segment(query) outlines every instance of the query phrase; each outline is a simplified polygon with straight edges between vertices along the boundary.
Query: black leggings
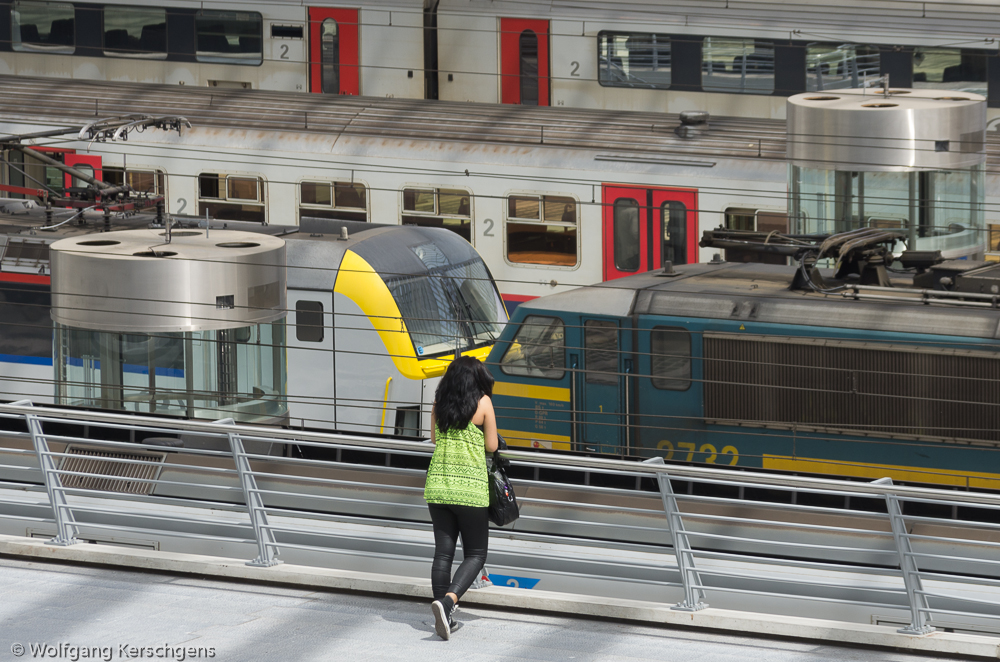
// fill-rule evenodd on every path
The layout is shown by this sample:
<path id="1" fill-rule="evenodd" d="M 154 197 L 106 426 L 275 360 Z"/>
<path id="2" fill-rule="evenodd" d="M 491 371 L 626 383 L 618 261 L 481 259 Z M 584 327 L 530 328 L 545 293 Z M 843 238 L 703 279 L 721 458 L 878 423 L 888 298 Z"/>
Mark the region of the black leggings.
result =
<path id="1" fill-rule="evenodd" d="M 449 592 L 461 597 L 478 577 L 485 563 L 488 549 L 488 508 L 438 504 L 428 504 L 434 532 L 435 544 L 435 551 L 431 574 L 434 599 L 439 600 Z M 453 578 L 451 572 L 458 536 L 461 535 L 464 559 Z"/>

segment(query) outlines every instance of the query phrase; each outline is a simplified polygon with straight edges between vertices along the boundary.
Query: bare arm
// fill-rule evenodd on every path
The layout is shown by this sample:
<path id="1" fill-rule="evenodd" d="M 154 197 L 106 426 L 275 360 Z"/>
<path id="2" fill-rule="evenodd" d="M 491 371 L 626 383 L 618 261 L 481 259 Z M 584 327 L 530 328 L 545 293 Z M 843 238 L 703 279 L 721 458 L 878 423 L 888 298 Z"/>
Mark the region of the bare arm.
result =
<path id="1" fill-rule="evenodd" d="M 491 453 L 498 449 L 498 440 L 496 419 L 494 410 L 491 399 L 487 396 L 483 396 L 479 403 L 479 413 L 484 414 L 483 422 L 486 452 Z"/>

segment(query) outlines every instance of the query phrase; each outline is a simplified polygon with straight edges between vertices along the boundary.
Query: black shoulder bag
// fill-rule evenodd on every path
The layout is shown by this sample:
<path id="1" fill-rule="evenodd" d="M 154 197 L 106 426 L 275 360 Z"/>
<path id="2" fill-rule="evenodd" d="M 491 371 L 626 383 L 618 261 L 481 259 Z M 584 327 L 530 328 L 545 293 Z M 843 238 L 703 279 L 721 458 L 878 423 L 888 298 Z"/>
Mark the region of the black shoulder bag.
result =
<path id="1" fill-rule="evenodd" d="M 513 489 L 505 472 L 509 466 L 510 461 L 500 456 L 499 449 L 493 453 L 491 466 L 488 473 L 490 505 L 488 511 L 489 518 L 496 526 L 504 526 L 513 522 L 519 517 L 519 509 Z M 506 444 L 501 445 L 505 448 Z"/>

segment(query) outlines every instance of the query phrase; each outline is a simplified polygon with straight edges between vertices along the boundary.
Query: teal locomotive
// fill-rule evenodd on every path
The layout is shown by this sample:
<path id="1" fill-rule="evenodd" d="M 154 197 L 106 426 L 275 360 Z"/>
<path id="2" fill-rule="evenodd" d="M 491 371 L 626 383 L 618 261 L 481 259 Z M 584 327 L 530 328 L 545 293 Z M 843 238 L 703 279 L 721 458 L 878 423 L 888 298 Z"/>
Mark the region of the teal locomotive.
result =
<path id="1" fill-rule="evenodd" d="M 1000 265 L 991 262 L 943 261 L 938 254 L 907 252 L 893 259 L 887 249 L 893 233 L 867 230 L 830 242 L 827 238 L 767 240 L 768 251 L 789 257 L 796 266 L 721 261 L 663 269 L 521 303 L 488 358 L 496 381 L 494 396 L 500 430 L 510 445 L 644 458 L 654 456 L 682 462 L 874 479 L 889 476 L 898 481 L 1000 490 Z M 716 237 L 713 245 L 731 249 L 759 246 L 753 237 Z M 828 257 L 839 268 L 836 274 L 820 268 Z"/>

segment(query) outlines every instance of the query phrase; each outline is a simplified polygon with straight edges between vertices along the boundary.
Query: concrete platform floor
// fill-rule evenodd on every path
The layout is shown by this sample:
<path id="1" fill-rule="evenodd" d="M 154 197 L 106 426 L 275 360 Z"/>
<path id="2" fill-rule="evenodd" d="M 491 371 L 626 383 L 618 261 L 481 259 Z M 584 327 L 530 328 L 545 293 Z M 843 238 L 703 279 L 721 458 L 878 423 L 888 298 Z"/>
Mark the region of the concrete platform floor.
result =
<path id="1" fill-rule="evenodd" d="M 789 640 L 760 638 L 681 628 L 560 616 L 500 608 L 466 607 L 456 616 L 462 625 L 448 643 L 435 636 L 429 606 L 425 600 L 317 590 L 93 566 L 34 561 L 0 556 L 0 660 L 109 660 L 143 659 L 244 661 L 371 660 L 492 662 L 530 660 L 728 662 L 809 662 L 817 660 L 900 662 L 946 659 L 936 657 Z M 54 647 L 39 653 L 39 643 Z"/>

